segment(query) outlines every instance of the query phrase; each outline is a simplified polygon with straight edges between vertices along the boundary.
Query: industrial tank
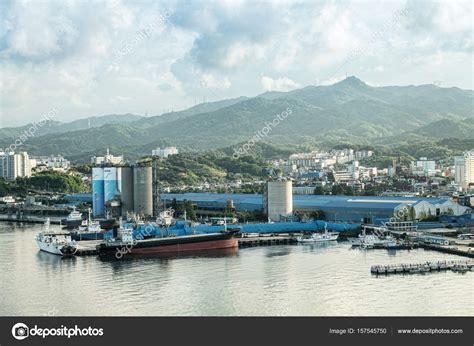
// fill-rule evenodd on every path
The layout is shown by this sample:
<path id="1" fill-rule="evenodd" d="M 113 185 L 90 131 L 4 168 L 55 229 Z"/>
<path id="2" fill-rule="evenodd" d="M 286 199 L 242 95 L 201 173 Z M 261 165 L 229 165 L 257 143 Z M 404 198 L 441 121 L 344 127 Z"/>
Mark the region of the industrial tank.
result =
<path id="1" fill-rule="evenodd" d="M 288 181 L 270 181 L 267 183 L 266 196 L 267 209 L 268 218 L 273 221 L 280 221 L 281 216 L 289 216 L 293 211 L 292 183 L 289 179 Z"/>
<path id="2" fill-rule="evenodd" d="M 121 198 L 121 212 L 122 216 L 126 216 L 128 212 L 133 212 L 134 210 L 133 171 L 131 167 L 119 167 L 118 170 L 118 185 Z"/>
<path id="3" fill-rule="evenodd" d="M 115 167 L 105 167 L 104 169 L 103 167 L 104 175 L 104 196 L 105 202 L 108 202 L 114 200 L 117 195 L 118 197 L 119 193 L 118 189 L 117 168 Z"/>
<path id="4" fill-rule="evenodd" d="M 105 214 L 104 201 L 104 169 L 99 167 L 94 167 L 92 170 L 92 192 L 93 214 L 96 218 L 98 216 L 102 216 Z"/>
<path id="5" fill-rule="evenodd" d="M 133 168 L 134 191 L 134 209 L 135 213 L 143 215 L 153 215 L 153 205 L 152 182 L 152 167 L 141 166 L 137 166 Z"/>

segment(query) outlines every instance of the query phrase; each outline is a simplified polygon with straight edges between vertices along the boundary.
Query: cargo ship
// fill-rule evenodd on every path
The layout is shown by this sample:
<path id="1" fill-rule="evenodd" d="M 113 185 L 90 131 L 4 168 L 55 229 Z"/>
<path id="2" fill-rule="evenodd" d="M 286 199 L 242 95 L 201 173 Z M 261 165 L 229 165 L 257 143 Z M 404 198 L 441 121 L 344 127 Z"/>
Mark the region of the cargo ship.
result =
<path id="1" fill-rule="evenodd" d="M 171 253 L 178 253 L 192 251 L 202 251 L 218 249 L 226 249 L 238 247 L 238 241 L 235 235 L 240 231 L 239 227 L 234 229 L 229 229 L 216 233 L 195 234 L 180 236 L 156 237 L 145 239 L 134 239 L 132 229 L 114 230 L 117 235 L 97 245 L 97 250 L 100 255 L 114 255 L 121 254 L 119 258 L 126 254 L 148 254 Z"/>

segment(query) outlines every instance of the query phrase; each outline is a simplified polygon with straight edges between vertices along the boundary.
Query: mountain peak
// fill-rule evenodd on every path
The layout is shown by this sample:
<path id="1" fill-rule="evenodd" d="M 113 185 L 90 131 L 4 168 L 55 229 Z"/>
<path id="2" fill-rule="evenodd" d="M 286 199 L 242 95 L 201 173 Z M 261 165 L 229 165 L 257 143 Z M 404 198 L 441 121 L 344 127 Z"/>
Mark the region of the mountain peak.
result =
<path id="1" fill-rule="evenodd" d="M 361 80 L 354 76 L 350 76 L 348 77 L 347 77 L 343 80 L 335 84 L 336 85 L 345 85 L 355 87 L 367 87 L 367 84 Z"/>

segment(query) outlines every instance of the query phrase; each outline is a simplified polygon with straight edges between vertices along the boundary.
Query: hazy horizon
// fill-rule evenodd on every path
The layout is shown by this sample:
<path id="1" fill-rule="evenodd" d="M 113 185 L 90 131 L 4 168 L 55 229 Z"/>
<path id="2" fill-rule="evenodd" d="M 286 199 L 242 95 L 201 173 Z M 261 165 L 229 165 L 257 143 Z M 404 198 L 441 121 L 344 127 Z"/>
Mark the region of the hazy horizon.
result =
<path id="1" fill-rule="evenodd" d="M 66 122 L 88 117 L 115 114 L 158 115 L 172 110 L 179 111 L 203 102 L 211 102 L 243 96 L 253 97 L 268 91 L 288 91 L 312 85 L 329 85 L 354 75 L 371 86 L 414 85 L 430 84 L 472 90 L 472 24 L 473 4 L 469 2 L 431 2 L 393 1 L 381 3 L 351 1 L 340 3 L 322 1 L 318 3 L 302 2 L 254 3 L 243 2 L 191 3 L 176 1 L 155 3 L 146 1 L 137 3 L 117 0 L 101 3 L 65 2 L 1 2 L 0 19 L 4 29 L 0 31 L 0 63 L 2 74 L 0 86 L 0 127 L 22 126 L 35 121 L 54 108 L 59 109 L 54 120 Z"/>

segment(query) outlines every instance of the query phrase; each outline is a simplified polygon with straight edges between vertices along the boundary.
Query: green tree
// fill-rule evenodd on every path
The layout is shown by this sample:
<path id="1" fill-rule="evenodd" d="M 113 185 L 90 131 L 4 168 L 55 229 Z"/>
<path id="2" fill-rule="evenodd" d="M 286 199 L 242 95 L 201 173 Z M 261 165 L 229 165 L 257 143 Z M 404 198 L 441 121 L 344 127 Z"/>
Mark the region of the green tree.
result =
<path id="1" fill-rule="evenodd" d="M 335 185 L 337 184 L 333 185 L 331 191 L 333 196 L 334 195 L 340 195 L 344 194 L 344 188 L 340 185 Z"/>
<path id="2" fill-rule="evenodd" d="M 324 187 L 318 186 L 314 189 L 314 194 L 317 195 L 325 195 L 325 192 L 323 188 Z"/>

